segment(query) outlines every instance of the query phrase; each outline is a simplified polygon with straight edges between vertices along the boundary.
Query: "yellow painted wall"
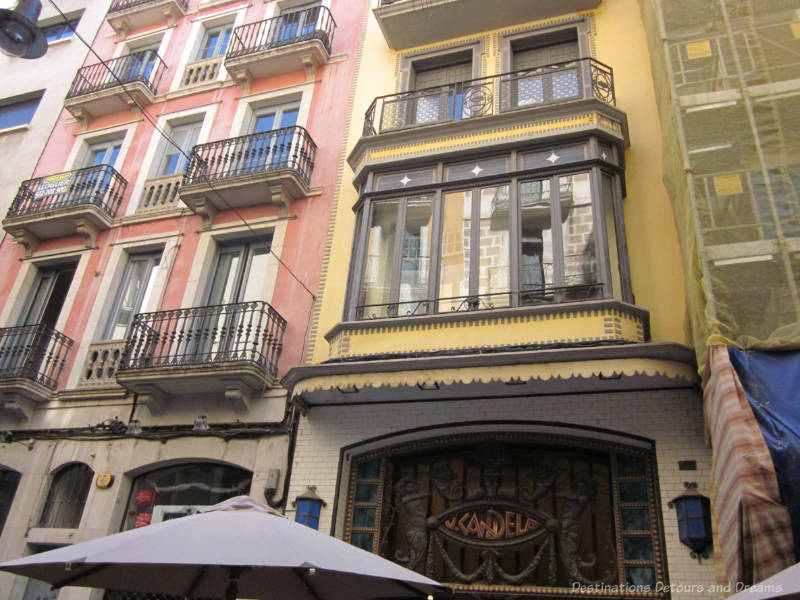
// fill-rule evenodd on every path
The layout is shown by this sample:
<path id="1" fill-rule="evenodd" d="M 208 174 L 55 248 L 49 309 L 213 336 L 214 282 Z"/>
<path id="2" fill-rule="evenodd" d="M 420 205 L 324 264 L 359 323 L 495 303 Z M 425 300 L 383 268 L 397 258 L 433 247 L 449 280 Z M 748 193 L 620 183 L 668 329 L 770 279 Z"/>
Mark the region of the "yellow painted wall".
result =
<path id="1" fill-rule="evenodd" d="M 625 210 L 632 283 L 637 305 L 649 311 L 652 341 L 688 343 L 683 268 L 671 206 L 662 182 L 661 136 L 643 23 L 636 0 L 603 0 L 597 9 L 587 13 L 592 19 L 592 56 L 613 68 L 618 108 L 627 113 L 631 144 L 625 155 L 627 191 Z M 327 269 L 309 347 L 310 362 L 319 362 L 329 358 L 329 347 L 323 335 L 342 319 L 348 268 L 353 240 L 354 214 L 351 209 L 359 197 L 352 183 L 353 171 L 343 163 L 333 224 L 335 234 L 330 243 L 330 253 L 326 261 Z M 361 135 L 364 114 L 375 97 L 398 91 L 399 54 L 389 49 L 373 15 L 369 13 L 364 34 L 361 60 L 348 128 L 347 151 L 351 151 Z M 485 33 L 485 55 L 482 66 L 485 74 L 497 72 L 499 62 L 496 35 L 502 31 Z M 553 22 L 564 22 L 561 17 Z"/>

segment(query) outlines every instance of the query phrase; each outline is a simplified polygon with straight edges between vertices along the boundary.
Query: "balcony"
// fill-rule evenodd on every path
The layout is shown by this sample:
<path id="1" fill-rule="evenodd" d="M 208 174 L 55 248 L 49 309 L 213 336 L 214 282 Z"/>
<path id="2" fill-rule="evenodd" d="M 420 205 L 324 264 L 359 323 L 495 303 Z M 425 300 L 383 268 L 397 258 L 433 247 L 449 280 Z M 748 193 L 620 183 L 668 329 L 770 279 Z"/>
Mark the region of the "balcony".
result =
<path id="1" fill-rule="evenodd" d="M 141 401 L 147 404 L 153 414 L 161 414 L 169 396 L 213 396 L 221 394 L 237 410 L 245 410 L 250 400 L 276 381 L 278 360 L 281 352 L 286 322 L 268 303 L 256 301 L 240 303 L 137 314 L 134 320 L 116 380 L 127 389 L 138 394 Z"/>
<path id="2" fill-rule="evenodd" d="M 192 150 L 180 192 L 181 199 L 195 212 L 202 215 L 208 226 L 216 212 L 266 203 L 277 203 L 281 208 L 282 214 L 287 213 L 290 201 L 310 195 L 309 182 L 314 163 L 316 147 L 305 128 L 294 126 L 198 145 Z"/>
<path id="3" fill-rule="evenodd" d="M 19 420 L 30 420 L 35 404 L 47 401 L 56 387 L 73 341 L 51 327 L 43 324 L 0 328 L 0 406 Z"/>
<path id="4" fill-rule="evenodd" d="M 50 239 L 78 234 L 84 236 L 88 248 L 93 246 L 95 237 L 98 231 L 110 228 L 127 186 L 127 181 L 109 165 L 100 165 L 25 181 L 21 185 L 3 223 L 3 227 L 31 252 L 39 240 Z"/>
<path id="5" fill-rule="evenodd" d="M 381 0 L 380 5 L 373 11 L 389 47 L 395 50 L 400 50 L 496 29 L 591 9 L 597 6 L 601 0 L 504 0 L 501 9 L 495 3 L 484 0 Z"/>
<path id="6" fill-rule="evenodd" d="M 105 64 L 99 63 L 82 67 L 76 75 L 65 99 L 65 107 L 86 127 L 90 119 L 131 109 L 140 109 L 152 104 L 155 99 L 166 65 L 154 50 L 144 50 L 112 59 Z"/>
<path id="7" fill-rule="evenodd" d="M 124 37 L 131 31 L 165 22 L 168 26 L 175 26 L 177 18 L 186 14 L 188 8 L 186 0 L 112 0 L 107 17 L 108 22 L 117 33 Z"/>
<path id="8" fill-rule="evenodd" d="M 627 117 L 616 108 L 613 70 L 597 60 L 586 58 L 576 60 L 419 90 L 397 93 L 376 98 L 367 110 L 362 136 L 347 160 L 356 173 L 356 184 L 364 178 L 366 168 L 387 165 L 395 162 L 429 157 L 446 151 L 450 156 L 517 143 L 529 143 L 535 137 L 553 137 L 591 131 L 616 138 L 627 145 Z M 447 141 L 430 144 L 431 139 Z"/>
<path id="9" fill-rule="evenodd" d="M 225 60 L 225 67 L 232 77 L 247 87 L 252 80 L 301 69 L 305 69 L 310 79 L 318 67 L 327 63 L 330 57 L 334 32 L 337 25 L 327 7 L 317 6 L 308 9 L 289 13 L 263 21 L 249 24 L 235 28 Z"/>

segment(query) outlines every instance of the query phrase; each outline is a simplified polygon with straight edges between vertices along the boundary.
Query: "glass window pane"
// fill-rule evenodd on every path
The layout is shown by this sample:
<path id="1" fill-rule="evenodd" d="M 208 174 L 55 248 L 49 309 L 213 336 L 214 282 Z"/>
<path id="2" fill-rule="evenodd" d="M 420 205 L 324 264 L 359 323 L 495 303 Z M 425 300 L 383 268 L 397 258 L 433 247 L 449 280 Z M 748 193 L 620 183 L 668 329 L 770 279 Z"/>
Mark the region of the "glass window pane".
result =
<path id="1" fill-rule="evenodd" d="M 358 479 L 378 479 L 380 476 L 380 460 L 376 459 L 359 464 L 358 469 Z"/>
<path id="2" fill-rule="evenodd" d="M 358 502 L 366 502 L 373 503 L 377 502 L 378 496 L 378 486 L 375 484 L 358 484 L 356 488 L 355 501 Z"/>
<path id="3" fill-rule="evenodd" d="M 630 560 L 653 560 L 653 548 L 651 538 L 647 537 L 624 537 L 623 542 L 624 558 Z"/>
<path id="4" fill-rule="evenodd" d="M 687 512 L 689 517 L 702 517 L 703 512 L 702 509 L 702 501 L 699 499 L 689 499 L 685 501 Z"/>
<path id="5" fill-rule="evenodd" d="M 523 154 L 521 158 L 521 168 L 526 169 L 547 168 L 585 159 L 585 145 L 571 146 L 547 149 Z"/>
<path id="6" fill-rule="evenodd" d="M 0 534 L 1 534 L 7 517 L 11 507 L 21 476 L 18 472 L 6 469 L 0 469 Z"/>
<path id="7" fill-rule="evenodd" d="M 269 250 L 263 247 L 254 249 L 250 262 L 247 275 L 247 281 L 244 283 L 243 290 L 238 301 L 245 302 L 261 300 L 263 296 L 263 292 L 268 274 Z"/>
<path id="8" fill-rule="evenodd" d="M 690 519 L 688 522 L 688 531 L 690 536 L 697 537 L 702 537 L 705 533 L 705 525 L 703 519 Z"/>
<path id="9" fill-rule="evenodd" d="M 622 477 L 631 476 L 645 476 L 646 474 L 644 460 L 640 457 L 628 455 L 617 455 L 617 465 L 618 475 Z"/>
<path id="10" fill-rule="evenodd" d="M 438 294 L 439 299 L 450 298 L 454 300 L 439 300 L 439 311 L 446 311 L 457 310 L 462 303 L 461 299 L 469 295 L 470 249 L 470 244 L 472 192 L 468 191 L 447 193 L 444 198 L 444 214 L 442 230 L 441 267 Z"/>
<path id="11" fill-rule="evenodd" d="M 373 552 L 373 544 L 374 534 L 365 532 L 352 532 L 350 538 L 350 543 L 355 546 L 369 552 Z"/>
<path id="12" fill-rule="evenodd" d="M 623 530 L 628 531 L 646 531 L 650 529 L 650 519 L 649 510 L 644 508 L 640 509 L 621 509 Z"/>
<path id="13" fill-rule="evenodd" d="M 372 215 L 370 229 L 366 249 L 366 256 L 359 304 L 369 306 L 365 311 L 365 316 L 374 317 L 386 317 L 389 313 L 386 304 L 390 302 L 390 298 L 394 252 L 397 224 L 398 200 L 375 203 L 372 208 Z"/>
<path id="14" fill-rule="evenodd" d="M 32 99 L 5 105 L 0 107 L 0 129 L 10 128 L 27 124 L 31 121 L 40 101 L 40 97 Z"/>
<path id="15" fill-rule="evenodd" d="M 624 502 L 647 502 L 648 500 L 647 488 L 646 483 L 642 481 L 643 482 L 619 482 L 620 501 Z"/>
<path id="16" fill-rule="evenodd" d="M 425 169 L 383 174 L 376 176 L 374 185 L 376 190 L 385 190 L 409 187 L 420 185 L 427 185 L 433 183 L 435 171 L 431 168 L 425 168 Z"/>
<path id="17" fill-rule="evenodd" d="M 509 276 L 510 262 L 510 248 L 509 189 L 508 185 L 503 185 L 481 189 L 479 248 L 478 287 L 479 296 L 487 295 L 482 301 L 482 306 L 501 307 L 510 305 L 510 280 Z"/>
<path id="18" fill-rule="evenodd" d="M 595 252 L 595 227 L 591 199 L 590 178 L 588 172 L 559 178 L 564 266 L 564 283 L 565 287 L 590 286 L 597 283 L 597 268 Z"/>
<path id="19" fill-rule="evenodd" d="M 375 525 L 375 519 L 376 513 L 375 508 L 366 508 L 360 507 L 354 509 L 353 518 L 353 527 L 371 527 Z"/>
<path id="20" fill-rule="evenodd" d="M 535 303 L 542 300 L 549 301 L 545 288 L 552 288 L 554 284 L 553 242 L 551 216 L 550 179 L 521 182 L 519 196 L 521 231 L 520 272 L 520 286 L 522 303 Z"/>
<path id="21" fill-rule="evenodd" d="M 159 257 L 155 256 L 131 257 L 120 289 L 120 293 L 106 333 L 106 339 L 122 339 L 126 337 L 130 325 L 135 315 L 142 310 L 149 298 L 157 273 Z"/>
<path id="22" fill-rule="evenodd" d="M 650 567 L 628 567 L 625 569 L 626 573 L 626 583 L 629 585 L 650 587 L 651 588 L 655 586 L 655 570 Z"/>
<path id="23" fill-rule="evenodd" d="M 609 266 L 614 297 L 621 297 L 621 272 L 619 242 L 617 238 L 615 224 L 614 199 L 614 178 L 604 173 L 601 180 L 602 192 L 602 199 L 604 211 L 605 224 L 605 228 L 610 265 Z"/>
<path id="24" fill-rule="evenodd" d="M 507 169 L 507 156 L 495 157 L 483 158 L 466 162 L 447 165 L 445 168 L 445 181 L 452 181 L 505 173 Z"/>
<path id="25" fill-rule="evenodd" d="M 399 314 L 427 312 L 419 309 L 418 301 L 427 299 L 428 293 L 428 278 L 430 267 L 431 242 L 433 231 L 432 223 L 433 215 L 431 199 L 427 197 L 409 198 L 406 210 L 406 219 L 402 242 L 400 284 L 399 299 L 400 305 Z"/>

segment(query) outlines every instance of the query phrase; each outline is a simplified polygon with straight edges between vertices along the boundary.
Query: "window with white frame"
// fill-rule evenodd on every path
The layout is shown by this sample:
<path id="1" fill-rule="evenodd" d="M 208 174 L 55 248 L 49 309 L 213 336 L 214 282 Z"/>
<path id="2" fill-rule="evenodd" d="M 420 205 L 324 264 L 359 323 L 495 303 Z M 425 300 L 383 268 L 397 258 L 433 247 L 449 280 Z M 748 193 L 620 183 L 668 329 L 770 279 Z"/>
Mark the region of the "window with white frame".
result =
<path id="1" fill-rule="evenodd" d="M 127 335 L 134 316 L 146 306 L 151 295 L 161 259 L 161 251 L 148 253 L 130 255 L 124 271 L 104 334 L 104 339 L 124 339 Z"/>
<path id="2" fill-rule="evenodd" d="M 203 122 L 203 117 L 199 116 L 189 121 L 182 121 L 176 124 L 171 124 L 169 128 L 169 137 L 171 141 L 163 140 L 161 156 L 157 163 L 155 177 L 176 174 L 184 171 L 192 148 L 197 142 Z"/>
<path id="3" fill-rule="evenodd" d="M 78 528 L 81 518 L 93 475 L 92 469 L 84 463 L 71 463 L 61 468 L 53 474 L 49 490 L 38 526 L 49 528 Z"/>
<path id="4" fill-rule="evenodd" d="M 199 61 L 208 59 L 225 54 L 228 46 L 233 28 L 233 22 L 206 28 L 197 53 L 195 60 Z"/>

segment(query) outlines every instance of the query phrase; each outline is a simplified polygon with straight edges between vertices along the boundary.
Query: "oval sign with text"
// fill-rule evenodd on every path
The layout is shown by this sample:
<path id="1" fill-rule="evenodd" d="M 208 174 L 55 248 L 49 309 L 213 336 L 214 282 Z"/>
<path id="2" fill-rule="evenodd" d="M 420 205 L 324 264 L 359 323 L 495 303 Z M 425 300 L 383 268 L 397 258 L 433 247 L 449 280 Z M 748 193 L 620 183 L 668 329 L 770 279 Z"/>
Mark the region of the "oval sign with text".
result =
<path id="1" fill-rule="evenodd" d="M 465 546 L 474 546 L 498 548 L 509 548 L 527 544 L 535 541 L 547 533 L 546 524 L 551 517 L 544 513 L 516 503 L 497 501 L 489 503 L 485 502 L 463 504 L 438 515 L 438 531 L 447 538 Z"/>

